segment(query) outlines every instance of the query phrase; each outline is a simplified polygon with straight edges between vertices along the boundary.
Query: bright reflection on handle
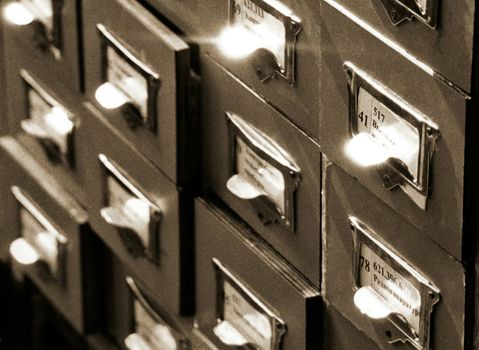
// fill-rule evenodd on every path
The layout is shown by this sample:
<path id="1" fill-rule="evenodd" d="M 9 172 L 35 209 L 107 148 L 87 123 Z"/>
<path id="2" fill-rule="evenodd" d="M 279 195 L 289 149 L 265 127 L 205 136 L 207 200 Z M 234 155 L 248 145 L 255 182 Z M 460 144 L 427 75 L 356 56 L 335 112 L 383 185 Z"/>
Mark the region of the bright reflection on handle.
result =
<path id="1" fill-rule="evenodd" d="M 381 319 L 386 317 L 390 315 L 392 311 L 385 303 L 384 299 L 375 291 L 370 287 L 362 287 L 355 293 L 354 298 L 354 303 L 359 310 L 364 314 L 373 319 Z"/>
<path id="2" fill-rule="evenodd" d="M 129 100 L 127 96 L 112 84 L 108 82 L 106 82 L 99 86 L 95 92 L 95 97 L 98 102 L 103 108 L 108 109 L 114 109 L 118 108 L 128 102 Z"/>
<path id="3" fill-rule="evenodd" d="M 18 238 L 11 243 L 10 248 L 10 253 L 15 260 L 19 263 L 23 265 L 30 265 L 35 263 L 39 260 L 39 256 L 36 250 L 23 238 Z"/>
<path id="4" fill-rule="evenodd" d="M 137 198 L 130 198 L 125 202 L 124 206 L 123 211 L 131 220 L 136 222 L 138 221 L 142 223 L 149 223 L 150 219 L 150 204 L 144 200 Z"/>
<path id="5" fill-rule="evenodd" d="M 213 330 L 215 334 L 225 345 L 232 346 L 240 346 L 244 345 L 248 343 L 247 339 L 242 336 L 236 329 L 233 325 L 227 321 L 223 321 L 215 326 Z"/>
<path id="6" fill-rule="evenodd" d="M 38 125 L 38 123 L 30 119 L 26 119 L 21 121 L 20 125 L 23 131 L 24 131 L 29 135 L 36 137 L 43 138 L 47 138 L 50 136 L 49 135 L 42 127 Z"/>
<path id="7" fill-rule="evenodd" d="M 240 175 L 236 174 L 231 177 L 227 182 L 226 185 L 229 191 L 239 198 L 248 200 L 249 199 L 253 199 L 266 194 L 246 179 Z"/>
<path id="8" fill-rule="evenodd" d="M 35 17 L 25 6 L 18 2 L 12 2 L 5 7 L 3 13 L 6 20 L 11 23 L 15 25 L 22 26 L 30 24 L 35 18 Z"/>
<path id="9" fill-rule="evenodd" d="M 162 350 L 177 350 L 177 344 L 176 340 L 172 334 L 171 329 L 167 326 L 159 324 L 156 324 L 153 329 L 153 334 L 154 332 L 155 337 L 161 345 L 160 345 Z"/>
<path id="10" fill-rule="evenodd" d="M 150 218 L 150 210 L 151 208 L 148 202 L 137 198 L 130 198 L 125 202 L 121 208 L 111 207 L 105 207 L 100 210 L 100 214 L 107 223 L 114 226 L 128 228 L 137 233 L 142 240 L 146 247 L 148 243 L 148 237 Z"/>
<path id="11" fill-rule="evenodd" d="M 57 106 L 53 106 L 51 112 L 47 114 L 44 118 L 46 124 L 53 129 L 56 133 L 61 135 L 65 135 L 71 132 L 74 126 L 73 121 L 69 117 L 68 113 L 61 107 Z"/>
<path id="12" fill-rule="evenodd" d="M 250 313 L 243 316 L 246 321 L 256 329 L 259 333 L 263 335 L 264 338 L 269 339 L 272 337 L 272 332 L 270 320 L 264 315 L 260 313 Z"/>
<path id="13" fill-rule="evenodd" d="M 42 253 L 43 253 L 49 257 L 53 258 L 57 256 L 58 256 L 58 250 L 57 241 L 52 235 L 47 232 L 41 232 L 36 235 L 35 240 L 37 245 Z"/>
<path id="14" fill-rule="evenodd" d="M 126 346 L 129 350 L 151 350 L 150 346 L 148 344 L 143 338 L 142 336 L 136 333 L 132 333 L 125 338 L 124 342 Z"/>
<path id="15" fill-rule="evenodd" d="M 242 27 L 237 25 L 238 26 L 228 26 L 220 33 L 216 41 L 217 46 L 225 56 L 236 59 L 244 58 L 249 55 L 262 46 L 262 44 L 258 36 Z"/>
<path id="16" fill-rule="evenodd" d="M 358 165 L 366 167 L 380 164 L 385 162 L 390 156 L 387 152 L 374 141 L 368 133 L 359 133 L 349 140 L 345 147 L 345 153 Z"/>

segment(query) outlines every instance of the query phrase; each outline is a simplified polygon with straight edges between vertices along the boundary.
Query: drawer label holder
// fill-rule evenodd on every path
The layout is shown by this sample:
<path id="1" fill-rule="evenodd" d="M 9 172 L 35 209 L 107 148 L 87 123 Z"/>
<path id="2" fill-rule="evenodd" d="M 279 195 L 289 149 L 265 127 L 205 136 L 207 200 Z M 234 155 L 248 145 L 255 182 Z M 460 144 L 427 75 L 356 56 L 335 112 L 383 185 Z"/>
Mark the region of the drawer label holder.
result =
<path id="1" fill-rule="evenodd" d="M 435 145 L 439 136 L 438 126 L 423 114 L 373 78 L 350 62 L 345 62 L 344 67 L 348 83 L 349 103 L 349 132 L 351 138 L 345 148 L 346 154 L 356 163 L 365 167 L 375 166 L 384 187 L 389 190 L 399 187 L 409 196 L 414 203 L 422 209 L 426 210 L 428 194 L 430 186 L 429 179 L 429 174 L 434 152 Z"/>
<path id="2" fill-rule="evenodd" d="M 236 39 L 226 36 L 224 40 L 220 40 L 220 46 L 226 54 L 236 53 L 241 45 L 245 45 L 244 50 L 248 52 L 252 51 L 252 65 L 259 79 L 264 82 L 279 75 L 291 85 L 295 84 L 295 47 L 296 39 L 302 28 L 300 19 L 292 13 L 290 9 L 279 1 L 253 0 L 229 0 L 229 31 Z"/>
<path id="3" fill-rule="evenodd" d="M 226 185 L 229 191 L 237 197 L 251 202 L 257 213 L 258 217 L 265 225 L 273 223 L 282 225 L 292 232 L 295 232 L 295 192 L 300 182 L 301 176 L 300 169 L 287 153 L 272 139 L 233 113 L 225 112 L 229 130 L 230 166 L 231 175 Z"/>
<path id="4" fill-rule="evenodd" d="M 382 3 L 393 25 L 399 24 L 406 20 L 412 20 L 413 17 L 424 23 L 428 26 L 434 29 L 437 24 L 437 14 L 438 0 L 381 0 Z"/>
<path id="5" fill-rule="evenodd" d="M 127 336 L 124 341 L 127 348 L 132 350 L 141 349 L 181 350 L 187 350 L 191 349 L 191 344 L 187 337 L 175 326 L 173 322 L 166 317 L 150 304 L 133 278 L 128 276 L 126 282 L 130 290 L 133 302 L 133 313 L 134 332 Z"/>
<path id="6" fill-rule="evenodd" d="M 37 140 L 43 150 L 49 161 L 56 165 L 62 163 L 73 169 L 75 161 L 74 146 L 74 137 L 76 125 L 75 119 L 72 113 L 70 112 L 44 89 L 27 71 L 21 70 L 20 74 L 24 82 L 27 119 L 22 120 L 20 125 L 23 131 Z"/>
<path id="7" fill-rule="evenodd" d="M 267 306 L 248 288 L 239 280 L 217 259 L 213 257 L 212 262 L 216 272 L 217 294 L 217 325 L 213 328 L 214 333 L 220 340 L 223 344 L 241 349 L 274 350 L 280 350 L 282 337 L 287 332 L 287 327 L 285 323 L 272 309 Z"/>
<path id="8" fill-rule="evenodd" d="M 123 43 L 117 38 L 102 24 L 98 24 L 97 29 L 100 36 L 101 44 L 101 64 L 102 84 L 97 89 L 95 93 L 95 98 L 104 109 L 118 109 L 128 126 L 133 130 L 141 126 L 154 133 L 157 133 L 157 113 L 158 93 L 160 86 L 160 75 L 139 59 L 127 45 Z"/>
<path id="9" fill-rule="evenodd" d="M 62 286 L 65 284 L 66 276 L 66 271 L 67 239 L 55 226 L 23 190 L 16 186 L 12 186 L 11 191 L 19 205 L 19 209 L 20 237 L 13 241 L 10 247 L 10 251 L 14 259 L 23 265 L 33 265 L 36 270 L 38 276 L 45 281 L 53 281 Z"/>
<path id="10" fill-rule="evenodd" d="M 384 333 L 390 343 L 401 341 L 410 343 L 419 350 L 429 350 L 431 316 L 435 305 L 440 299 L 440 290 L 420 272 L 379 240 L 369 228 L 354 217 L 350 217 L 349 221 L 352 232 L 354 248 L 353 254 L 354 302 L 357 308 L 371 319 L 386 320 Z"/>
<path id="11" fill-rule="evenodd" d="M 157 264 L 159 263 L 159 242 L 160 226 L 162 219 L 162 213 L 160 208 L 150 200 L 146 196 L 135 182 L 127 176 L 125 172 L 103 154 L 99 154 L 99 159 L 104 171 L 105 190 L 104 197 L 105 206 L 100 210 L 100 214 L 105 221 L 110 225 L 116 228 L 123 243 L 125 248 L 133 258 L 145 257 Z"/>

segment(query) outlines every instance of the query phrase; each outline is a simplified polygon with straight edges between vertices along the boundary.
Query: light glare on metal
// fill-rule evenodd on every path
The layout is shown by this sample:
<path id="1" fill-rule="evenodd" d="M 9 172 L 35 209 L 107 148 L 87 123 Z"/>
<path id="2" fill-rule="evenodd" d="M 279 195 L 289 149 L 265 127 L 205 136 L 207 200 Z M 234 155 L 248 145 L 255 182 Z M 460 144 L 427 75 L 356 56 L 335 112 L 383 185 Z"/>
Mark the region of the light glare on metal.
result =
<path id="1" fill-rule="evenodd" d="M 108 82 L 106 82 L 99 86 L 95 92 L 95 97 L 99 104 L 104 108 L 109 110 L 118 108 L 128 102 L 128 97 L 122 92 L 112 84 Z"/>
<path id="2" fill-rule="evenodd" d="M 367 167 L 380 164 L 385 162 L 389 158 L 389 154 L 379 145 L 371 138 L 369 134 L 365 133 L 359 133 L 349 140 L 345 147 L 345 152 L 348 156 L 351 159 L 357 164 L 364 167 Z"/>
<path id="3" fill-rule="evenodd" d="M 261 47 L 261 42 L 258 37 L 258 36 L 251 32 L 240 26 L 236 25 L 227 27 L 221 32 L 217 39 L 217 45 L 223 54 L 229 58 L 238 59 L 244 58 L 252 53 L 256 50 Z"/>
<path id="4" fill-rule="evenodd" d="M 230 322 L 226 321 L 222 321 L 216 325 L 213 330 L 215 334 L 225 345 L 232 346 L 242 346 L 248 343 L 247 339 L 242 335 L 238 331 Z"/>
<path id="5" fill-rule="evenodd" d="M 123 212 L 135 222 L 149 223 L 150 219 L 150 211 L 151 207 L 147 201 L 137 198 L 129 198 L 125 203 Z"/>
<path id="6" fill-rule="evenodd" d="M 161 349 L 168 350 L 177 350 L 177 343 L 169 327 L 164 325 L 158 324 L 154 326 L 153 331 L 154 334 L 159 343 L 161 343 Z"/>
<path id="7" fill-rule="evenodd" d="M 51 113 L 48 113 L 45 117 L 45 123 L 47 124 L 59 134 L 61 135 L 65 135 L 72 131 L 74 124 L 72 120 L 71 121 L 68 114 L 62 107 L 54 106 L 51 111 Z"/>
<path id="8" fill-rule="evenodd" d="M 124 342 L 127 349 L 132 350 L 149 350 L 151 349 L 147 342 L 144 340 L 142 336 L 136 333 L 132 333 L 125 338 Z"/>
<path id="9" fill-rule="evenodd" d="M 392 310 L 388 307 L 380 296 L 372 288 L 368 287 L 361 287 L 354 295 L 354 303 L 361 313 L 366 315 L 370 318 L 375 319 L 380 319 L 385 318 L 391 314 Z"/>
<path id="10" fill-rule="evenodd" d="M 22 26 L 30 24 L 36 18 L 25 6 L 18 2 L 13 2 L 9 4 L 4 8 L 4 16 L 6 20 L 15 25 Z"/>
<path id="11" fill-rule="evenodd" d="M 57 256 L 58 254 L 58 248 L 56 239 L 50 234 L 47 232 L 41 232 L 36 235 L 36 243 L 39 248 L 41 252 L 48 256 L 53 258 Z"/>
<path id="12" fill-rule="evenodd" d="M 30 265 L 35 263 L 39 260 L 39 256 L 36 250 L 23 238 L 18 238 L 11 243 L 10 248 L 10 253 L 15 260 L 19 263 L 23 265 Z"/>
<path id="13" fill-rule="evenodd" d="M 244 199 L 253 199 L 258 197 L 262 195 L 266 195 L 266 193 L 250 182 L 241 175 L 235 174 L 228 180 L 226 185 L 229 191 L 235 195 L 239 198 Z"/>

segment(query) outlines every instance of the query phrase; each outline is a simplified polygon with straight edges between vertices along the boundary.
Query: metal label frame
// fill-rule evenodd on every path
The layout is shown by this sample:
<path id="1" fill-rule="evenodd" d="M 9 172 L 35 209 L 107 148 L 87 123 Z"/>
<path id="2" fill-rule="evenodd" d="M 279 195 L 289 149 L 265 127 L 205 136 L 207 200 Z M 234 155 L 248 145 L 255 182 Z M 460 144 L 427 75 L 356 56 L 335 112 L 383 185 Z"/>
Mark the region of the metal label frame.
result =
<path id="1" fill-rule="evenodd" d="M 148 247 L 142 247 L 145 257 L 157 265 L 159 262 L 159 243 L 160 227 L 162 219 L 162 213 L 160 208 L 145 195 L 137 183 L 126 174 L 118 165 L 103 154 L 99 154 L 98 158 L 102 169 L 103 177 L 103 186 L 104 190 L 103 195 L 103 206 L 110 206 L 110 195 L 107 183 L 109 178 L 113 179 L 119 186 L 132 196 L 148 202 L 150 209 L 150 216 L 148 240 Z M 136 231 L 135 233 L 139 239 L 139 235 Z M 122 229 L 117 227 L 118 230 Z"/>
<path id="2" fill-rule="evenodd" d="M 401 186 L 404 191 L 421 209 L 426 210 L 427 199 L 430 185 L 429 180 L 429 174 L 436 142 L 440 135 L 438 130 L 438 126 L 423 114 L 398 96 L 392 91 L 373 78 L 350 62 L 345 62 L 344 69 L 347 77 L 349 101 L 349 133 L 352 138 L 357 132 L 357 111 L 358 105 L 359 89 L 362 88 L 382 104 L 391 110 L 397 116 L 417 130 L 420 140 L 419 156 L 418 163 L 419 175 L 416 181 L 411 180 L 401 169 L 396 167 L 392 164 L 387 164 L 391 170 L 400 175 L 404 182 Z"/>
<path id="3" fill-rule="evenodd" d="M 151 305 L 133 278 L 128 275 L 125 279 L 130 291 L 132 310 L 133 310 L 132 317 L 132 328 L 136 331 L 135 307 L 134 302 L 138 301 L 148 314 L 156 323 L 167 326 L 170 330 L 172 334 L 176 341 L 177 347 L 178 350 L 191 350 L 191 344 L 188 338 L 182 332 L 174 323 L 169 317 L 167 317 L 165 312 L 159 310 Z"/>
<path id="4" fill-rule="evenodd" d="M 67 109 L 44 88 L 40 83 L 36 81 L 30 73 L 22 69 L 20 75 L 24 85 L 25 103 L 25 115 L 30 117 L 31 106 L 29 96 L 29 91 L 32 90 L 38 94 L 42 98 L 44 102 L 52 107 L 60 107 L 69 114 L 69 119 L 75 124 L 71 131 L 66 136 L 66 152 L 61 152 L 61 161 L 69 167 L 74 169 L 75 163 L 74 141 L 76 125 L 76 119 L 73 114 Z"/>
<path id="5" fill-rule="evenodd" d="M 437 24 L 438 0 L 426 0 L 426 5 L 423 10 L 418 3 L 418 0 L 381 0 L 381 1 L 389 16 L 392 24 L 397 25 L 406 20 L 410 20 L 414 17 L 428 26 L 433 29 L 435 29 Z"/>
<path id="6" fill-rule="evenodd" d="M 25 210 L 35 221 L 55 238 L 57 247 L 57 255 L 56 260 L 57 267 L 55 272 L 47 261 L 40 260 L 36 264 L 37 270 L 40 277 L 54 280 L 59 285 L 64 286 L 66 281 L 66 269 L 67 249 L 68 241 L 66 237 L 48 217 L 33 200 L 33 199 L 18 186 L 12 186 L 11 191 L 17 202 L 17 219 L 19 223 L 19 231 L 21 235 L 24 228 L 20 211 Z"/>
<path id="7" fill-rule="evenodd" d="M 420 320 L 420 329 L 419 334 L 415 334 L 407 322 L 397 314 L 390 314 L 387 318 L 390 323 L 396 328 L 393 334 L 389 341 L 391 343 L 398 341 L 408 341 L 419 350 L 429 350 L 431 316 L 433 307 L 440 299 L 440 290 L 420 272 L 395 252 L 379 240 L 378 235 L 354 217 L 349 217 L 349 222 L 351 229 L 353 241 L 352 267 L 353 269 L 353 290 L 357 290 L 361 288 L 360 281 L 360 259 L 362 245 L 365 245 L 382 259 L 392 268 L 420 292 L 421 299 Z"/>
<path id="8" fill-rule="evenodd" d="M 293 15 L 283 13 L 280 9 L 275 7 L 266 1 L 262 0 L 248 0 L 257 6 L 283 23 L 285 30 L 285 50 L 284 54 L 285 58 L 285 67 L 281 67 L 277 72 L 279 76 L 286 80 L 290 85 L 294 85 L 295 81 L 295 45 L 297 37 L 302 28 L 300 19 Z M 234 5 L 234 0 L 229 0 L 229 25 L 233 24 L 235 10 Z"/>
<path id="9" fill-rule="evenodd" d="M 287 331 L 287 325 L 274 311 L 263 302 L 243 283 L 231 272 L 216 258 L 212 258 L 212 263 L 215 270 L 216 290 L 216 318 L 218 323 L 224 320 L 224 281 L 227 281 L 257 312 L 263 314 L 269 319 L 272 332 L 271 343 L 270 350 L 280 350 L 282 338 Z M 250 347 L 245 346 L 241 347 L 246 350 L 250 349 Z"/>
<path id="10" fill-rule="evenodd" d="M 255 143 L 254 139 L 260 135 L 262 142 L 267 144 L 272 148 L 277 149 L 286 157 L 285 151 L 266 135 L 250 125 L 234 113 L 226 111 L 225 115 L 228 127 L 229 145 L 229 167 L 231 176 L 237 174 L 236 163 L 237 154 L 236 149 L 237 145 L 236 138 L 240 138 L 244 143 L 254 151 L 256 155 L 268 163 L 281 172 L 285 182 L 284 197 L 284 213 L 280 213 L 278 209 L 272 216 L 275 217 L 274 222 L 279 223 L 288 229 L 289 231 L 294 232 L 296 227 L 295 209 L 296 205 L 296 191 L 301 180 L 301 173 L 299 168 L 292 159 L 288 159 L 289 165 L 286 165 L 279 160 L 273 157 Z M 275 206 L 267 196 L 262 196 L 258 199 L 263 202 L 268 202 L 265 208 Z M 249 133 L 248 130 L 253 130 L 256 135 Z"/>
<path id="11" fill-rule="evenodd" d="M 144 120 L 143 125 L 150 131 L 157 134 L 158 124 L 157 106 L 158 102 L 158 92 L 161 84 L 160 75 L 137 57 L 130 48 L 119 39 L 102 24 L 97 24 L 97 30 L 100 38 L 101 52 L 101 81 L 103 83 L 108 81 L 108 48 L 112 48 L 125 62 L 143 76 L 147 83 L 147 109 L 146 116 L 142 116 Z"/>

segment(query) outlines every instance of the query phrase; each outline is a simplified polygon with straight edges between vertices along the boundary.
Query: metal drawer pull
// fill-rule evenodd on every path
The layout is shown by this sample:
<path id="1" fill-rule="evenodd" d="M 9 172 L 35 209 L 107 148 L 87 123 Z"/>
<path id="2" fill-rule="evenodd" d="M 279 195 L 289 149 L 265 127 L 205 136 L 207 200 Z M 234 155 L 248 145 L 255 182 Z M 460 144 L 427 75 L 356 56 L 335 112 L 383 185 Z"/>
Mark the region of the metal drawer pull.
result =
<path id="1" fill-rule="evenodd" d="M 105 82 L 96 89 L 95 93 L 95 97 L 98 103 L 104 108 L 108 110 L 119 109 L 128 126 L 133 129 L 143 124 L 143 119 L 139 110 L 129 99 L 124 93 L 112 84 L 108 82 Z"/>
<path id="2" fill-rule="evenodd" d="M 126 202 L 122 208 L 108 207 L 103 208 L 100 210 L 100 214 L 106 222 L 117 229 L 126 248 L 133 257 L 145 256 L 146 247 L 139 235 L 140 232 L 145 232 L 149 231 L 150 221 L 150 204 L 138 198 L 131 198 Z"/>
<path id="3" fill-rule="evenodd" d="M 213 331 L 215 335 L 219 338 L 222 343 L 229 346 L 243 346 L 247 344 L 248 340 L 229 322 L 224 320 L 219 323 L 214 327 Z"/>
<path id="4" fill-rule="evenodd" d="M 357 308 L 364 314 L 373 319 L 380 319 L 388 317 L 392 312 L 387 303 L 375 290 L 370 287 L 362 287 L 356 291 L 354 295 L 354 303 Z"/>
<path id="5" fill-rule="evenodd" d="M 10 253 L 15 260 L 19 263 L 23 265 L 31 265 L 36 263 L 40 258 L 39 254 L 34 247 L 23 238 L 16 238 L 10 245 Z"/>
<path id="6" fill-rule="evenodd" d="M 65 111 L 60 107 L 53 107 L 50 113 L 49 113 L 43 118 L 42 125 L 36 120 L 30 119 L 22 120 L 20 125 L 23 131 L 29 135 L 37 139 L 49 160 L 55 163 L 60 163 L 62 160 L 62 154 L 69 151 L 66 149 L 62 150 L 60 145 L 65 143 L 65 141 L 72 132 L 74 128 L 74 123 Z"/>
<path id="7" fill-rule="evenodd" d="M 28 26 L 32 28 L 33 34 L 32 38 L 35 44 L 39 49 L 44 50 L 49 49 L 50 42 L 45 25 L 27 8 L 22 4 L 18 2 L 14 2 L 6 6 L 4 13 L 5 18 L 11 23 L 18 26 Z"/>

